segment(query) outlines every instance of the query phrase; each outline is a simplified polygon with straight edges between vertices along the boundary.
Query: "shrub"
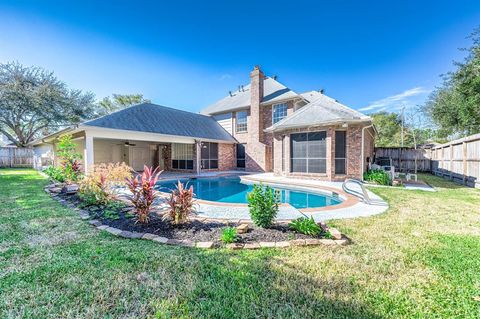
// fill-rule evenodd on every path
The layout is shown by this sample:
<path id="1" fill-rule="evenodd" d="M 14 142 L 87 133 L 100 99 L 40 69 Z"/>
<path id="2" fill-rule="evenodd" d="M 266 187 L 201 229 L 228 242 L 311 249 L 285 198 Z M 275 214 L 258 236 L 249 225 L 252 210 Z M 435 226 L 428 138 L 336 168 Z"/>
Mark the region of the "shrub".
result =
<path id="1" fill-rule="evenodd" d="M 143 174 L 134 176 L 136 177 L 126 179 L 127 185 L 131 193 L 131 194 L 128 198 L 135 208 L 135 212 L 137 219 L 140 223 L 148 223 L 149 219 L 149 215 L 151 211 L 151 206 L 156 198 L 157 194 L 154 188 L 155 185 L 161 172 L 158 167 L 154 171 L 153 168 L 148 168 L 145 164 Z"/>
<path id="2" fill-rule="evenodd" d="M 248 193 L 247 197 L 248 201 L 248 205 L 250 213 L 251 218 L 255 225 L 260 227 L 267 228 L 271 226 L 278 212 L 278 207 L 279 199 L 275 192 L 272 188 L 268 186 L 264 187 L 260 184 L 261 185 L 254 185 L 252 192 Z"/>
<path id="3" fill-rule="evenodd" d="M 237 239 L 237 229 L 234 227 L 227 227 L 222 230 L 222 234 L 220 238 L 221 241 L 226 244 L 235 242 Z"/>
<path id="4" fill-rule="evenodd" d="M 59 138 L 58 148 L 57 153 L 60 160 L 60 164 L 67 183 L 76 182 L 80 178 L 81 174 L 81 166 L 79 160 L 83 157 L 78 153 L 76 153 L 76 145 L 73 141 L 71 135 L 66 135 Z"/>
<path id="5" fill-rule="evenodd" d="M 79 195 L 87 205 L 97 205 L 101 204 L 105 205 L 116 198 L 116 193 L 117 187 L 125 185 L 125 180 L 132 177 L 132 169 L 124 163 L 111 163 L 107 164 L 101 163 L 103 164 L 93 165 L 89 174 L 82 179 L 79 184 Z"/>
<path id="6" fill-rule="evenodd" d="M 167 216 L 170 218 L 175 225 L 181 224 L 187 221 L 189 217 L 189 215 L 195 211 L 194 206 L 195 202 L 194 199 L 193 186 L 191 186 L 187 189 L 180 181 L 178 181 L 176 189 L 172 191 L 170 198 L 168 202 L 170 209 Z"/>
<path id="7" fill-rule="evenodd" d="M 385 171 L 383 170 L 372 170 L 365 172 L 363 177 L 365 181 L 371 181 L 381 185 L 391 185 L 390 175 Z"/>
<path id="8" fill-rule="evenodd" d="M 44 170 L 42 171 L 46 174 L 52 179 L 55 181 L 63 183 L 64 181 L 65 183 L 65 176 L 62 169 L 58 168 L 54 166 L 49 166 Z"/>
<path id="9" fill-rule="evenodd" d="M 294 220 L 289 224 L 289 227 L 294 230 L 301 233 L 311 236 L 317 236 L 321 233 L 322 229 L 314 220 L 312 215 L 310 218 L 305 217 L 301 217 Z"/>

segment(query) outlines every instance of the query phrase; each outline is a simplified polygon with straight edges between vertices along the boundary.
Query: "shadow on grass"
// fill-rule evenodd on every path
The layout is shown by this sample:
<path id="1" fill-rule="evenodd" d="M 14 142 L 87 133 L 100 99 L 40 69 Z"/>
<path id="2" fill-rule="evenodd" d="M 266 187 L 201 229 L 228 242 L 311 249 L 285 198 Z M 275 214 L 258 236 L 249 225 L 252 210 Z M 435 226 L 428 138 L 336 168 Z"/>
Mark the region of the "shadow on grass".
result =
<path id="1" fill-rule="evenodd" d="M 424 181 L 431 186 L 436 188 L 453 189 L 473 189 L 469 187 L 464 185 L 459 184 L 444 178 L 430 174 L 419 174 L 418 179 Z"/>
<path id="2" fill-rule="evenodd" d="M 185 248 L 182 253 L 187 255 L 185 259 L 195 260 L 199 268 L 194 271 L 195 283 L 192 291 L 186 294 L 181 294 L 170 300 L 163 300 L 155 305 L 155 313 L 157 318 L 307 318 L 381 318 L 360 302 L 355 301 L 352 293 L 357 287 L 352 282 L 348 282 L 340 278 L 336 279 L 319 278 L 307 273 L 302 267 L 295 267 L 283 261 L 282 256 L 284 252 L 277 250 L 260 250 L 252 252 L 229 252 L 224 250 L 208 251 L 207 252 Z"/>
<path id="3" fill-rule="evenodd" d="M 354 299 L 360 288 L 351 280 L 340 277 L 323 278 L 316 269 L 310 269 L 295 261 L 291 251 L 268 249 L 252 251 L 205 250 L 167 246 L 148 241 L 121 239 L 104 232 L 99 232 L 92 228 L 79 232 L 83 227 L 80 221 L 68 222 L 64 219 L 38 224 L 32 234 L 36 236 L 47 236 L 51 234 L 80 232 L 76 241 L 56 242 L 47 247 L 37 246 L 26 248 L 26 244 L 19 241 L 20 236 L 3 237 L 4 243 L 15 245 L 15 251 L 11 247 L 8 254 L 0 255 L 0 312 L 12 317 L 72 318 L 77 317 L 145 317 L 153 314 L 158 318 L 380 318 L 370 306 Z M 22 218 L 37 218 L 39 211 L 49 211 L 43 207 L 43 179 L 19 175 L 15 173 L 0 181 L 0 189 L 10 189 L 11 185 L 17 185 L 18 200 L 25 208 L 19 211 L 19 219 L 6 219 L 7 227 L 19 226 Z M 307 256 L 318 257 L 308 249 L 316 249 L 321 255 L 322 248 L 296 248 L 304 250 Z M 42 197 L 33 206 L 27 203 L 30 197 Z M 16 235 L 26 235 L 24 227 L 15 227 Z M 0 206 L 5 214 L 10 210 L 9 206 Z M 44 214 L 42 218 L 54 216 L 55 212 L 51 211 L 50 215 Z M 323 261 L 320 254 L 316 262 L 320 265 Z M 8 198 L 9 194 L 2 193 L 0 199 Z"/>

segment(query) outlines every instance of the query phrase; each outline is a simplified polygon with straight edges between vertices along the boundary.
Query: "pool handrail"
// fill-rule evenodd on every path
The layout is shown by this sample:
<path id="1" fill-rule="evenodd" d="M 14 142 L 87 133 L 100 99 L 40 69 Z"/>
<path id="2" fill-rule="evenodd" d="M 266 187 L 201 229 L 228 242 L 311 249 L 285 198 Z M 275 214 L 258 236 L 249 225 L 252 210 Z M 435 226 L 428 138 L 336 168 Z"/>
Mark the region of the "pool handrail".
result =
<path id="1" fill-rule="evenodd" d="M 357 197 L 363 200 L 366 204 L 371 204 L 371 200 L 365 187 L 362 181 L 353 178 L 349 178 L 344 181 L 342 185 L 342 189 L 347 193 Z M 359 185 L 362 191 L 361 193 L 348 187 L 348 183 L 353 183 Z"/>

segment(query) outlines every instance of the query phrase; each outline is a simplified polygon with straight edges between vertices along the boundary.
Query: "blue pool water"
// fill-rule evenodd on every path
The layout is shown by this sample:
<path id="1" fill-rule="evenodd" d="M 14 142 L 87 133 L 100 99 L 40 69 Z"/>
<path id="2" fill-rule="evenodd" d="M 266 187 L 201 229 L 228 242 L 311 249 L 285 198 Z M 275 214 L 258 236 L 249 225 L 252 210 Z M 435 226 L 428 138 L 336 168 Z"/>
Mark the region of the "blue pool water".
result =
<path id="1" fill-rule="evenodd" d="M 247 203 L 247 193 L 253 190 L 253 186 L 241 183 L 240 177 L 235 176 L 229 176 L 225 177 L 188 179 L 181 179 L 180 181 L 188 186 L 193 185 L 194 191 L 196 198 L 209 201 L 214 201 L 226 203 Z M 317 207 L 322 207 L 339 204 L 343 201 L 335 196 L 331 196 L 324 194 L 312 193 L 294 190 L 290 190 L 285 188 L 274 188 L 281 192 L 281 199 L 282 203 L 287 203 L 298 209 Z M 166 181 L 161 181 L 157 183 L 157 189 L 163 192 L 170 192 L 176 188 L 177 181 L 170 180 Z"/>

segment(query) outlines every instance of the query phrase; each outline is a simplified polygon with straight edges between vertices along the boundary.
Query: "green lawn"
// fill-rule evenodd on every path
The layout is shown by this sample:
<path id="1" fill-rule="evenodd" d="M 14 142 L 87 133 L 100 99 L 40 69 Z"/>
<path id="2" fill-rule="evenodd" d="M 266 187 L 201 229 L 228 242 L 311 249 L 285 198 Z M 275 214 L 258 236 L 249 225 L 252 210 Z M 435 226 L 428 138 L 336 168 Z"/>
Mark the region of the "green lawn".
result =
<path id="1" fill-rule="evenodd" d="M 149 241 L 120 239 L 92 228 L 73 211 L 63 207 L 44 193 L 43 187 L 48 181 L 32 170 L 4 170 L 0 171 L 0 318 L 139 318 L 146 317 L 169 318 L 480 318 L 480 303 L 473 298 L 480 295 L 480 191 L 459 186 L 432 176 L 421 176 L 440 190 L 435 193 L 397 189 L 373 189 L 376 193 L 388 200 L 391 206 L 389 211 L 379 216 L 333 222 L 338 228 L 352 238 L 353 244 L 346 247 L 323 247 L 280 250 L 270 249 L 251 251 L 203 250 L 166 246 Z"/>

